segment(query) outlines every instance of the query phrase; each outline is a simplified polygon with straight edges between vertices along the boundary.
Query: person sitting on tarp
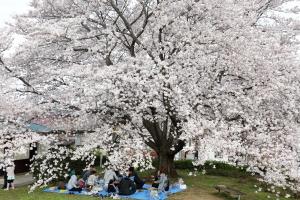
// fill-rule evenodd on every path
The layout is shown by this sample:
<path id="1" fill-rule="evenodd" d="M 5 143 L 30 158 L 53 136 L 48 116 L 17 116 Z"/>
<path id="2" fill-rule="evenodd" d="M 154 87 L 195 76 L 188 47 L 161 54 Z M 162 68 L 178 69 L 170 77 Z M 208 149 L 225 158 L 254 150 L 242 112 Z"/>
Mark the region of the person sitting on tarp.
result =
<path id="1" fill-rule="evenodd" d="M 74 191 L 79 192 L 83 191 L 81 190 L 83 189 L 78 186 L 77 177 L 76 175 L 72 175 L 69 181 L 68 180 L 67 188 L 68 190 L 74 192 Z"/>
<path id="2" fill-rule="evenodd" d="M 169 189 L 169 181 L 167 175 L 164 173 L 160 173 L 162 172 L 158 171 L 156 176 L 155 177 L 154 181 L 152 185 L 152 187 L 157 188 L 159 189 L 157 190 L 164 191 L 168 191 Z"/>
<path id="3" fill-rule="evenodd" d="M 153 179 L 152 187 L 154 188 L 158 188 L 159 185 L 160 171 L 159 169 L 156 174 L 154 175 L 156 176 L 150 176 L 155 179 Z"/>
<path id="4" fill-rule="evenodd" d="M 82 176 L 82 180 L 83 179 L 85 183 L 87 182 L 88 178 L 91 174 L 92 171 L 96 171 L 95 167 L 92 165 L 92 167 L 91 165 L 89 169 L 84 171 Z"/>
<path id="5" fill-rule="evenodd" d="M 130 195 L 135 193 L 136 191 L 136 185 L 130 178 L 126 177 L 122 178 L 120 182 L 118 184 L 118 191 L 119 189 L 118 194 L 121 195 Z"/>
<path id="6" fill-rule="evenodd" d="M 116 174 L 114 170 L 111 168 L 109 169 L 107 169 L 104 174 L 104 189 L 107 190 L 108 190 L 109 185 L 113 183 L 116 186 L 119 179 Z"/>
<path id="7" fill-rule="evenodd" d="M 144 181 L 140 179 L 138 175 L 134 169 L 134 167 L 130 167 L 128 171 L 128 177 L 133 180 L 136 185 L 136 189 L 142 189 L 144 184 L 146 183 Z"/>
<path id="8" fill-rule="evenodd" d="M 115 173 L 118 178 L 117 180 L 119 181 L 125 176 L 121 174 L 119 170 L 115 170 Z"/>
<path id="9" fill-rule="evenodd" d="M 110 180 L 107 187 L 107 192 L 110 193 L 114 193 L 118 194 L 119 192 L 117 185 L 114 180 Z"/>
<path id="10" fill-rule="evenodd" d="M 94 170 L 92 170 L 91 173 L 88 178 L 86 184 L 87 182 L 87 187 L 85 188 L 89 191 L 91 191 L 95 185 L 97 177 L 96 175 L 96 171 Z"/>

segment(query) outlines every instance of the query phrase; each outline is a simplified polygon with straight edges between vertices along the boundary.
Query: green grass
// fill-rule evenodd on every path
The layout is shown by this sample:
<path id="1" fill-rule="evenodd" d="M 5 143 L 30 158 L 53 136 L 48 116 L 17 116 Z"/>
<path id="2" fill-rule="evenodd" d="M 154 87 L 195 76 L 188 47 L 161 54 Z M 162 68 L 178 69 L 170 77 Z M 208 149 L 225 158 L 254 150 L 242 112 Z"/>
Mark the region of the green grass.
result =
<path id="1" fill-rule="evenodd" d="M 181 175 L 190 189 L 195 189 L 199 188 L 203 189 L 209 193 L 213 194 L 216 196 L 223 198 L 225 200 L 232 200 L 237 198 L 232 198 L 227 196 L 227 195 L 220 193 L 217 192 L 214 188 L 215 185 L 225 185 L 232 188 L 236 189 L 244 193 L 246 194 L 240 199 L 245 200 L 263 200 L 276 199 L 274 194 L 271 193 L 266 191 L 258 192 L 256 193 L 257 189 L 258 189 L 255 185 L 259 187 L 260 183 L 252 177 L 233 178 L 229 177 L 219 176 L 207 175 L 203 175 L 199 173 L 197 176 L 187 176 L 187 172 L 180 171 L 180 177 Z M 279 200 L 286 200 L 286 198 L 282 197 L 283 198 L 279 198 Z M 288 198 L 292 200 L 296 200 L 294 198 Z M 272 198 L 268 198 L 269 195 Z"/>
<path id="2" fill-rule="evenodd" d="M 37 190 L 32 193 L 28 193 L 28 188 L 26 187 L 21 187 L 23 188 L 18 188 L 14 190 L 5 191 L 1 190 L 0 193 L 0 199 L 3 200 L 93 200 L 98 199 L 94 197 L 90 197 L 73 195 L 57 194 L 41 192 L 43 191 L 41 189 Z"/>
<path id="3" fill-rule="evenodd" d="M 244 200 L 269 200 L 268 195 L 270 195 L 272 199 L 276 199 L 275 196 L 270 193 L 265 192 L 261 192 L 255 193 L 256 189 L 253 185 L 260 185 L 257 181 L 251 177 L 238 178 L 234 178 L 219 176 L 205 175 L 199 174 L 196 176 L 188 176 L 186 171 L 180 171 L 179 174 L 183 178 L 185 182 L 188 186 L 187 194 L 190 193 L 201 192 L 205 191 L 207 193 L 225 200 L 231 200 L 235 199 L 222 194 L 217 193 L 214 187 L 215 185 L 222 184 L 239 190 L 247 194 L 241 198 Z M 73 195 L 60 194 L 46 193 L 42 192 L 41 189 L 36 190 L 32 193 L 28 193 L 28 187 L 22 187 L 14 190 L 6 191 L 0 190 L 0 200 L 95 200 L 98 198 L 92 197 L 81 196 Z M 176 194 L 170 199 L 176 199 Z M 280 200 L 287 200 L 284 198 L 280 198 Z M 294 198 L 288 198 L 294 200 Z"/>

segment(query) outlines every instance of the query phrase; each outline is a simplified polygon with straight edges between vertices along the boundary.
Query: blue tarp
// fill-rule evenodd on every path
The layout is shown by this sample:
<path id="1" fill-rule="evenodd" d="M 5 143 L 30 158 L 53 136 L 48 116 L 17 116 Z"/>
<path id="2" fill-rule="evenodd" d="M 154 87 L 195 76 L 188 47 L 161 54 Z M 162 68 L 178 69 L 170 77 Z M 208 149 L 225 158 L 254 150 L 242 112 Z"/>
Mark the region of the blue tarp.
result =
<path id="1" fill-rule="evenodd" d="M 127 199 L 145 200 L 149 200 L 150 198 L 150 191 L 148 190 L 151 186 L 147 184 L 144 185 L 144 190 L 137 191 L 137 192 L 131 195 L 126 196 L 120 195 L 120 198 Z M 53 188 L 48 188 L 44 190 L 44 192 L 48 192 L 64 194 L 84 195 L 90 195 L 92 194 L 83 190 L 82 192 L 70 192 L 67 190 L 58 190 L 57 187 L 51 187 Z M 178 187 L 171 187 L 169 191 L 167 192 L 160 192 L 159 195 L 159 200 L 166 200 L 168 195 L 184 191 Z M 109 195 L 106 191 L 102 191 L 97 194 L 100 195 L 107 196 Z"/>

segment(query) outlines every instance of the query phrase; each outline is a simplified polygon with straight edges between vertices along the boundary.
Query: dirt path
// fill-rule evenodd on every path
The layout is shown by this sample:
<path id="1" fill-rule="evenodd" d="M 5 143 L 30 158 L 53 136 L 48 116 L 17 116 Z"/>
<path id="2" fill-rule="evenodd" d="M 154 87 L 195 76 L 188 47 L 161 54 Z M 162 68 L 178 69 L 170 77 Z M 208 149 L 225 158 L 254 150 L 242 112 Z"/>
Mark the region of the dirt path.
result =
<path id="1" fill-rule="evenodd" d="M 14 182 L 16 187 L 25 186 L 26 186 L 33 183 L 33 178 L 31 174 L 27 174 L 23 173 L 24 174 L 17 174 Z M 0 185 L 2 188 L 3 182 L 4 182 L 3 177 L 0 177 Z"/>
<path id="2" fill-rule="evenodd" d="M 170 200 L 223 200 L 223 199 L 212 194 L 208 191 L 203 189 L 197 188 L 191 188 L 186 191 L 175 195 L 170 196 Z"/>

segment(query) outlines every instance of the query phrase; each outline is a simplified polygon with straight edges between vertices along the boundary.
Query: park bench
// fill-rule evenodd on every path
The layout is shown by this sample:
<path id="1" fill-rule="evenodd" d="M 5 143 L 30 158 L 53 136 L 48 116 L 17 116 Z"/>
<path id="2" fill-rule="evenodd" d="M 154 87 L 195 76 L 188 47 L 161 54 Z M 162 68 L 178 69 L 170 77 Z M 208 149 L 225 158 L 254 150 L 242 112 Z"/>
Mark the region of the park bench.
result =
<path id="1" fill-rule="evenodd" d="M 221 192 L 225 193 L 230 196 L 239 199 L 237 200 L 241 200 L 241 196 L 246 194 L 236 189 L 230 188 L 224 185 L 216 185 L 215 188 L 217 190 L 219 191 L 217 192 Z"/>

